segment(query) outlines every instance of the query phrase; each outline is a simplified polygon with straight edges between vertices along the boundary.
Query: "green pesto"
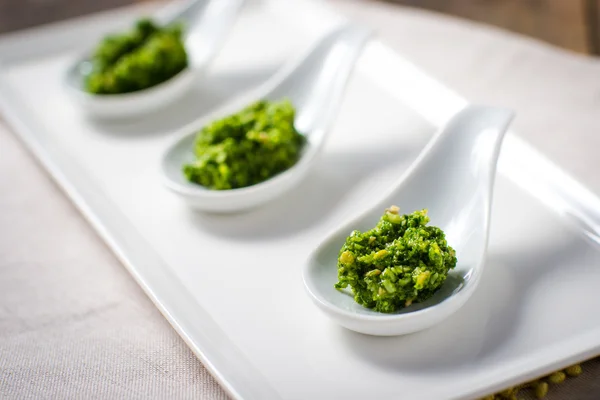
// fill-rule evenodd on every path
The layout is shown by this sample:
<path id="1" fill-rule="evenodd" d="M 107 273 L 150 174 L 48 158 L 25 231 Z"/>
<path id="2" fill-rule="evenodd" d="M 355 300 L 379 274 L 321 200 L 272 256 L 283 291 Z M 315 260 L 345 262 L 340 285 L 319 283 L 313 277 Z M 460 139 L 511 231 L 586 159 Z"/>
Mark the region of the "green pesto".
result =
<path id="1" fill-rule="evenodd" d="M 137 22 L 133 29 L 124 33 L 110 35 L 103 39 L 96 48 L 91 59 L 93 67 L 91 73 L 87 75 L 84 82 L 86 91 L 96 94 L 117 94 L 133 92 L 151 87 L 166 81 L 180 72 L 188 65 L 187 54 L 182 39 L 182 27 L 178 24 L 160 27 L 148 19 L 142 19 Z"/>
<path id="2" fill-rule="evenodd" d="M 183 172 L 188 180 L 214 190 L 225 190 L 245 187 L 262 182 L 291 167 L 298 161 L 305 139 L 294 127 L 295 110 L 290 101 L 285 99 L 277 102 L 258 101 L 235 113 L 211 123 L 198 132 L 194 146 L 195 160 L 183 166 Z"/>
<path id="3" fill-rule="evenodd" d="M 364 306 L 380 312 L 389 313 L 399 310 L 415 302 L 421 302 L 429 298 L 439 289 L 446 279 L 449 271 L 455 267 L 457 261 L 454 250 L 447 243 L 444 232 L 440 228 L 427 225 L 429 218 L 425 209 L 406 215 L 398 215 L 398 207 L 393 206 L 385 211 L 374 229 L 362 233 L 356 230 L 347 238 L 339 253 L 338 266 L 338 282 L 334 287 L 341 289 L 351 286 L 355 301 Z"/>

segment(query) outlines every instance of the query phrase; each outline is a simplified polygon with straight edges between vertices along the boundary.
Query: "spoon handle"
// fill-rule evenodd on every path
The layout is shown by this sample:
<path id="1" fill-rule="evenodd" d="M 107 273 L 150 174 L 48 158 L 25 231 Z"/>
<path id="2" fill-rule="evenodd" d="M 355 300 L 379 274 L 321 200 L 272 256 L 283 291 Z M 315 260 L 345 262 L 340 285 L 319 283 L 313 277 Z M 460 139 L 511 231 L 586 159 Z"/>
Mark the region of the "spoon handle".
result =
<path id="1" fill-rule="evenodd" d="M 197 18 L 202 16 L 203 20 L 207 15 L 213 18 L 224 12 L 230 12 L 234 15 L 244 0 L 185 0 L 187 1 L 171 3 L 160 10 L 156 16 L 157 21 L 162 25 L 167 25 L 176 22 L 182 22 L 187 25 L 192 25 Z"/>
<path id="2" fill-rule="evenodd" d="M 171 2 L 162 8 L 156 13 L 155 18 L 161 25 L 167 25 L 177 21 L 181 21 L 187 24 L 191 20 L 195 19 L 195 17 L 203 13 L 206 8 L 211 1 L 212 0 L 187 0 L 182 2 Z"/>
<path id="3" fill-rule="evenodd" d="M 222 43 L 230 31 L 245 0 L 188 0 L 182 4 L 178 3 L 172 4 L 159 11 L 156 17 L 160 24 L 168 24 L 174 22 L 183 22 L 184 26 L 184 34 L 191 65 L 204 65 L 214 58 L 222 46 Z"/>
<path id="4" fill-rule="evenodd" d="M 511 110 L 493 107 L 470 105 L 455 115 L 429 142 L 385 199 L 383 204 L 396 204 L 408 211 L 412 211 L 425 208 L 429 210 L 430 216 L 437 226 L 443 227 L 447 237 L 461 258 L 461 263 L 477 265 L 486 248 L 497 163 L 503 139 L 514 114 Z M 467 244 L 466 238 L 470 235 L 476 236 L 482 240 L 477 245 Z M 470 247 L 471 251 L 462 251 Z"/>
<path id="5" fill-rule="evenodd" d="M 351 23 L 347 23 L 333 30 L 325 37 L 308 54 L 301 56 L 297 62 L 281 72 L 279 79 L 275 79 L 276 85 L 266 97 L 273 100 L 292 94 L 292 100 L 297 108 L 302 110 L 296 121 L 297 127 L 302 131 L 311 132 L 316 135 L 325 132 L 328 125 L 336 114 L 349 79 L 356 63 L 362 53 L 362 49 L 372 34 L 370 29 Z"/>

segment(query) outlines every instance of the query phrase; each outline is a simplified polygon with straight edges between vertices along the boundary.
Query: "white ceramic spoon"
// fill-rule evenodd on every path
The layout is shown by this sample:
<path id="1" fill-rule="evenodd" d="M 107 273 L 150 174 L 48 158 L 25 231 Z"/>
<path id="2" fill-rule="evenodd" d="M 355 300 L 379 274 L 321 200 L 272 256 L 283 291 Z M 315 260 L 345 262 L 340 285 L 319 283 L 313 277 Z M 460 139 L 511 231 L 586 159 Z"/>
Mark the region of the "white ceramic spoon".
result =
<path id="1" fill-rule="evenodd" d="M 67 69 L 65 78 L 67 90 L 75 103 L 87 113 L 94 116 L 115 118 L 138 115 L 158 109 L 172 102 L 184 94 L 192 85 L 193 80 L 206 69 L 208 65 L 218 53 L 224 40 L 231 29 L 244 0 L 188 0 L 183 3 L 175 3 L 160 10 L 153 18 L 162 26 L 179 20 L 185 24 L 184 40 L 188 58 L 188 67 L 167 81 L 144 90 L 122 94 L 92 94 L 85 91 L 83 86 L 84 76 L 91 70 L 90 51 L 83 55 Z"/>
<path id="2" fill-rule="evenodd" d="M 470 106 L 457 114 L 429 143 L 395 187 L 373 208 L 336 230 L 312 253 L 303 271 L 303 280 L 308 293 L 314 302 L 327 316 L 348 329 L 367 334 L 387 336 L 411 333 L 433 326 L 457 311 L 473 293 L 480 279 L 487 247 L 491 206 L 497 160 L 504 135 L 513 117 L 513 112 L 501 109 L 478 106 Z M 438 292 L 426 302 L 412 305 L 394 314 L 379 313 L 359 305 L 350 294 L 335 289 L 334 285 L 337 281 L 337 260 L 339 251 L 348 235 L 355 229 L 364 231 L 374 227 L 386 208 L 394 204 L 401 208 L 400 213 L 411 213 L 416 210 L 429 209 L 430 224 L 442 228 L 446 233 L 448 242 L 457 252 L 457 265 Z"/>
<path id="3" fill-rule="evenodd" d="M 364 45 L 371 34 L 369 30 L 352 24 L 348 24 L 338 28 L 326 35 L 306 54 L 284 68 L 262 88 L 255 93 L 232 104 L 226 109 L 195 122 L 183 129 L 183 133 L 167 150 L 163 158 L 162 165 L 166 186 L 196 209 L 213 212 L 235 212 L 254 207 L 273 199 L 294 186 L 305 176 L 321 148 L 335 118 L 351 73 Z M 194 159 L 193 144 L 197 131 L 212 120 L 239 110 L 248 104 L 259 99 L 280 100 L 286 96 L 296 108 L 295 126 L 307 139 L 300 160 L 291 168 L 261 183 L 243 188 L 228 190 L 209 190 L 197 184 L 188 182 L 182 172 L 182 166 Z"/>

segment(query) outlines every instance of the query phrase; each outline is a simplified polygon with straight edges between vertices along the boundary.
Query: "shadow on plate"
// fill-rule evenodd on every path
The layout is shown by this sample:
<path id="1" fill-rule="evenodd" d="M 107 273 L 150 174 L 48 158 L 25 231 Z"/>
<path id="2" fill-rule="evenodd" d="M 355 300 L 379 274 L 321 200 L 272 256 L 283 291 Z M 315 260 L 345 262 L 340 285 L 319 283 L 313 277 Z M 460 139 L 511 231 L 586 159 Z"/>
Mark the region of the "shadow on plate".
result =
<path id="1" fill-rule="evenodd" d="M 478 288 L 462 309 L 445 321 L 427 330 L 409 335 L 397 337 L 374 337 L 353 332 L 339 327 L 339 339 L 345 343 L 347 349 L 365 361 L 386 370 L 393 369 L 407 374 L 425 371 L 446 371 L 450 373 L 461 366 L 488 358 L 493 362 L 493 355 L 502 348 L 507 339 L 514 335 L 522 313 L 521 307 L 527 294 L 536 284 L 541 276 L 570 264 L 584 253 L 586 245 L 583 241 L 571 240 L 554 244 L 553 251 L 548 251 L 550 244 L 541 249 L 534 248 L 517 254 L 490 254 Z"/>
<path id="2" fill-rule="evenodd" d="M 182 97 L 162 110 L 149 114 L 128 119 L 111 120 L 94 118 L 89 120 L 96 128 L 104 134 L 127 137 L 155 135 L 161 135 L 175 131 L 205 115 L 216 110 L 232 99 L 266 82 L 277 70 L 277 66 L 272 66 L 261 69 L 251 70 L 237 70 L 218 73 L 198 79 L 198 84 Z"/>
<path id="3" fill-rule="evenodd" d="M 250 212 L 228 215 L 207 214 L 190 211 L 190 217 L 196 221 L 199 229 L 206 230 L 213 234 L 239 240 L 254 241 L 298 234 L 327 218 L 344 197 L 354 190 L 356 185 L 367 179 L 377 179 L 377 175 L 382 169 L 397 166 L 401 172 L 419 151 L 420 147 L 397 148 L 393 146 L 384 146 L 377 150 L 338 152 L 323 155 L 317 161 L 311 172 L 297 187 L 275 200 Z"/>

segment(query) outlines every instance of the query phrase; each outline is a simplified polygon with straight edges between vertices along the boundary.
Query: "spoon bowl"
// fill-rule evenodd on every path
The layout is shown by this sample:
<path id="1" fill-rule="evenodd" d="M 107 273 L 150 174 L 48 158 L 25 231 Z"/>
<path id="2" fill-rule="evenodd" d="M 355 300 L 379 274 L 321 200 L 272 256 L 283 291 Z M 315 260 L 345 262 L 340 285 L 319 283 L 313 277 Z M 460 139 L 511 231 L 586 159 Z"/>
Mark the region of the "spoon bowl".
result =
<path id="1" fill-rule="evenodd" d="M 158 11 L 153 18 L 161 27 L 177 21 L 185 24 L 184 42 L 188 58 L 188 66 L 166 81 L 143 90 L 120 94 L 93 94 L 85 91 L 83 81 L 92 68 L 90 50 L 81 56 L 67 68 L 65 76 L 65 86 L 74 103 L 81 107 L 87 114 L 102 118 L 120 118 L 139 115 L 159 109 L 178 99 L 190 89 L 194 81 L 204 73 L 211 61 L 215 58 L 234 21 L 245 0 L 189 0 L 181 4 L 172 4 Z"/>
<path id="2" fill-rule="evenodd" d="M 335 29 L 321 39 L 314 47 L 278 72 L 265 86 L 222 109 L 183 128 L 182 132 L 167 150 L 162 160 L 162 167 L 165 185 L 192 207 L 204 211 L 225 213 L 241 211 L 255 207 L 275 198 L 296 185 L 308 172 L 320 150 L 335 118 L 349 78 L 364 45 L 371 34 L 369 30 L 352 24 L 348 24 Z M 194 159 L 193 148 L 196 132 L 211 121 L 232 113 L 259 99 L 275 101 L 288 98 L 296 108 L 295 126 L 307 139 L 298 162 L 287 170 L 263 182 L 248 187 L 226 190 L 210 190 L 186 180 L 182 172 L 182 166 Z"/>
<path id="3" fill-rule="evenodd" d="M 311 255 L 303 271 L 303 279 L 307 292 L 316 305 L 327 315 L 339 324 L 351 330 L 367 334 L 386 336 L 406 334 L 422 330 L 437 324 L 457 311 L 468 299 L 476 288 L 481 275 L 487 248 L 491 206 L 497 161 L 504 135 L 513 117 L 513 113 L 507 110 L 481 106 L 469 106 L 453 117 L 443 129 L 434 136 L 396 186 L 377 205 L 332 233 Z M 448 244 L 455 249 L 458 262 L 440 289 L 427 301 L 413 304 L 393 314 L 384 314 L 364 307 L 355 302 L 351 293 L 334 289 L 334 285 L 337 281 L 337 262 L 339 251 L 348 235 L 355 229 L 365 231 L 374 227 L 386 208 L 392 205 L 399 205 L 403 214 L 427 208 L 431 219 L 430 225 L 438 226 L 445 232 Z"/>

